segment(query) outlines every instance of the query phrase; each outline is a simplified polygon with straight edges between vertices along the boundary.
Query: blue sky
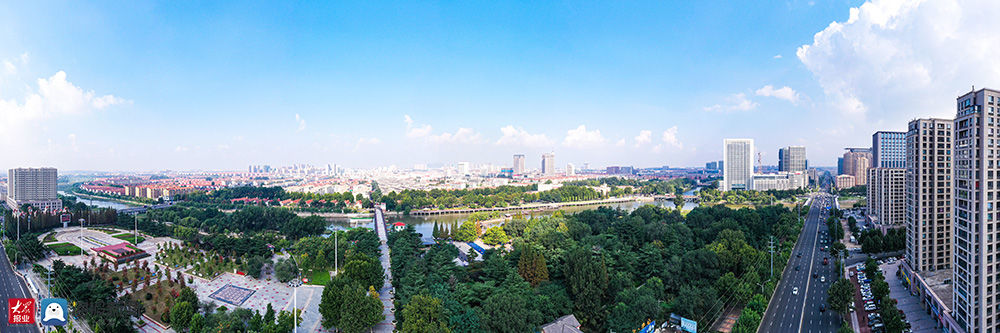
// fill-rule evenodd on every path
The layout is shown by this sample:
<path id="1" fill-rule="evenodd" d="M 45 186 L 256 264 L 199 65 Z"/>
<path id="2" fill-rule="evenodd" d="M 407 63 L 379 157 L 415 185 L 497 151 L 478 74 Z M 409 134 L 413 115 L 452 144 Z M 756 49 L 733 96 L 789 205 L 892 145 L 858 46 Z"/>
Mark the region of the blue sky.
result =
<path id="1" fill-rule="evenodd" d="M 1000 70 L 985 56 L 960 61 L 944 46 L 961 42 L 958 32 L 983 31 L 996 23 L 957 24 L 980 14 L 990 2 L 947 0 L 931 3 L 916 0 L 816 1 L 698 1 L 596 2 L 242 3 L 177 4 L 173 2 L 107 3 L 37 1 L 0 4 L 0 145 L 0 166 L 50 165 L 65 169 L 139 170 L 188 169 L 243 169 L 248 164 L 335 163 L 350 167 L 470 162 L 509 163 L 511 154 L 524 152 L 533 166 L 542 152 L 555 151 L 558 164 L 695 166 L 720 158 L 723 137 L 754 137 L 767 165 L 774 163 L 780 145 L 806 145 L 811 165 L 832 166 L 843 147 L 867 145 L 874 129 L 903 130 L 908 119 L 951 115 L 953 98 L 971 86 L 997 84 Z M 955 18 L 934 19 L 943 12 Z"/>

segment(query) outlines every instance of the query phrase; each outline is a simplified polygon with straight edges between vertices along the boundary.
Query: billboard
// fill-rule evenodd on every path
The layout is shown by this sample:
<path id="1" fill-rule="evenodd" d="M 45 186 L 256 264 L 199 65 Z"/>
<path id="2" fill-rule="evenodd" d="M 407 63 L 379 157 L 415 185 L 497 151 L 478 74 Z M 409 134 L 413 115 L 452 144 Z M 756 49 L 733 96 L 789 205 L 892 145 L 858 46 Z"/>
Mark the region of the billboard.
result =
<path id="1" fill-rule="evenodd" d="M 686 318 L 681 317 L 681 329 L 685 332 L 693 333 L 697 333 L 697 322 Z"/>
<path id="2" fill-rule="evenodd" d="M 60 217 L 60 222 L 63 223 L 69 223 L 71 220 L 71 215 L 69 214 L 61 214 Z"/>

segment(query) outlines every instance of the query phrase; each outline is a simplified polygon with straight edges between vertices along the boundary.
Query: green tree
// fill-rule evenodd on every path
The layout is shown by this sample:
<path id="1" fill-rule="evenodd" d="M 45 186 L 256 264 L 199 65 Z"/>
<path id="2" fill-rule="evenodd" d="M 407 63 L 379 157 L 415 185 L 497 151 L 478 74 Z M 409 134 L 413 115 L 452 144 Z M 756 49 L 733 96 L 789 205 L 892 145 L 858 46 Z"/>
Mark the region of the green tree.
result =
<path id="1" fill-rule="evenodd" d="M 338 275 L 330 280 L 324 288 L 321 297 L 321 301 L 319 305 L 319 309 L 322 319 L 321 323 L 324 328 L 330 329 L 339 326 L 344 303 L 344 293 L 348 291 L 349 283 L 348 279 L 343 275 Z M 273 310 L 271 310 L 269 305 L 269 309 L 273 322 Z"/>
<path id="2" fill-rule="evenodd" d="M 583 325 L 594 331 L 603 331 L 603 325 L 605 321 L 606 313 L 604 306 L 608 284 L 608 273 L 602 255 L 598 253 L 593 253 L 587 248 L 580 247 L 575 249 L 569 256 L 566 267 L 567 286 L 570 295 L 574 302 L 574 312 Z"/>
<path id="3" fill-rule="evenodd" d="M 849 321 L 843 321 L 837 332 L 838 333 L 854 333 L 854 331 Z"/>
<path id="4" fill-rule="evenodd" d="M 674 202 L 675 207 L 678 211 L 682 211 L 685 202 L 684 195 L 684 191 L 683 187 L 680 186 L 676 187 L 674 194 L 676 194 L 675 195 L 673 199 L 673 204 Z"/>
<path id="5" fill-rule="evenodd" d="M 449 329 L 443 313 L 444 310 L 441 299 L 436 298 L 425 294 L 419 294 L 412 297 L 402 312 L 403 321 L 400 327 L 401 332 L 424 333 L 450 333 Z"/>
<path id="6" fill-rule="evenodd" d="M 345 292 L 344 304 L 350 304 L 350 306 L 344 306 L 341 310 L 341 324 L 340 329 L 348 333 L 361 333 L 366 331 L 373 326 L 384 319 L 382 302 L 380 301 L 376 292 L 371 287 L 367 293 L 359 287 L 356 286 Z"/>
<path id="7" fill-rule="evenodd" d="M 477 228 L 474 222 L 469 221 L 465 221 L 454 233 L 454 238 L 459 241 L 468 242 L 474 241 L 478 237 Z"/>
<path id="8" fill-rule="evenodd" d="M 854 290 L 853 284 L 848 280 L 844 278 L 840 278 L 832 284 L 828 290 L 828 301 L 831 310 L 837 311 L 838 313 L 843 314 L 847 312 L 849 305 L 853 302 Z"/>
<path id="9" fill-rule="evenodd" d="M 287 259 L 279 259 L 275 265 L 274 269 L 276 278 L 282 282 L 287 282 L 291 280 L 296 278 L 299 274 L 298 268 L 293 260 Z"/>
<path id="10" fill-rule="evenodd" d="M 524 280 L 528 282 L 534 287 L 538 286 L 538 284 L 549 279 L 549 274 L 545 258 L 541 251 L 536 250 L 531 244 L 524 246 L 521 252 L 521 255 L 518 261 L 517 268 L 518 273 Z"/>
<path id="11" fill-rule="evenodd" d="M 382 286 L 384 273 L 382 267 L 379 262 L 372 258 L 365 255 L 361 255 L 351 259 L 348 263 L 344 265 L 344 275 L 351 280 L 365 287 Z"/>
<path id="12" fill-rule="evenodd" d="M 175 328 L 182 330 L 187 328 L 191 323 L 191 319 L 195 312 L 191 304 L 187 302 L 177 302 L 173 307 L 170 312 L 170 321 Z"/>
<path id="13" fill-rule="evenodd" d="M 880 276 L 875 277 L 871 283 L 871 287 L 872 295 L 875 299 L 881 299 L 889 295 L 890 291 L 890 288 L 887 282 Z"/>
<path id="14" fill-rule="evenodd" d="M 495 245 L 507 243 L 509 240 L 508 236 L 501 227 L 493 227 L 488 229 L 483 236 L 483 242 L 489 245 Z"/>
<path id="15" fill-rule="evenodd" d="M 195 313 L 191 318 L 189 326 L 189 331 L 192 333 L 199 333 L 203 330 L 205 323 L 205 316 L 199 313 Z"/>
<path id="16" fill-rule="evenodd" d="M 881 308 L 879 312 L 884 323 L 886 332 L 901 332 L 905 327 L 905 323 L 898 308 L 897 308 L 894 300 L 887 296 L 881 299 Z"/>

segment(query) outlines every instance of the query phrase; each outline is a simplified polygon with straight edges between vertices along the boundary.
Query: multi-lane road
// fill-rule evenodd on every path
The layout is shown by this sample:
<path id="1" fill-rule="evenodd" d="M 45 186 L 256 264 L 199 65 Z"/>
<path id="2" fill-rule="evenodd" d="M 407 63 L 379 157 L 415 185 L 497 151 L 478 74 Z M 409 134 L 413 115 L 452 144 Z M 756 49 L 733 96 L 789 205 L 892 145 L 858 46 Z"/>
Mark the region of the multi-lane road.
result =
<path id="1" fill-rule="evenodd" d="M 7 304 L 9 298 L 34 298 L 29 292 L 24 280 L 17 276 L 10 265 L 9 261 L 6 254 L 6 249 L 0 245 L 0 303 L 3 307 L 0 311 L 0 332 L 33 333 L 39 333 L 38 327 L 34 325 L 8 325 L 8 315 Z"/>
<path id="2" fill-rule="evenodd" d="M 834 332 L 842 325 L 839 316 L 832 310 L 821 311 L 820 307 L 826 305 L 827 289 L 837 276 L 832 257 L 828 265 L 824 265 L 822 261 L 830 255 L 821 250 L 820 232 L 826 230 L 825 221 L 827 213 L 825 208 L 831 205 L 833 198 L 825 193 L 814 197 L 802 231 L 793 250 L 792 255 L 766 311 L 762 320 L 759 332 L 805 332 L 809 333 Z M 821 282 L 821 277 L 825 277 L 825 282 Z"/>

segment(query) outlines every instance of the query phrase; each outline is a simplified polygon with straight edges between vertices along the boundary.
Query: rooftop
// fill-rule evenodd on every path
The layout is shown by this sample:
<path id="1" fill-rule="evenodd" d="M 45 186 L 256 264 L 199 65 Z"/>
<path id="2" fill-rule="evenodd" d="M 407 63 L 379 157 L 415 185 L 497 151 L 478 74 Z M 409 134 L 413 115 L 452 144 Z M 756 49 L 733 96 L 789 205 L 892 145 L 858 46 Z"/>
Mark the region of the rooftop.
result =
<path id="1" fill-rule="evenodd" d="M 920 274 L 926 283 L 937 297 L 941 299 L 942 303 L 947 306 L 949 311 L 952 303 L 953 303 L 954 293 L 952 284 L 953 278 L 953 271 L 948 269 L 929 272 L 924 272 Z"/>

